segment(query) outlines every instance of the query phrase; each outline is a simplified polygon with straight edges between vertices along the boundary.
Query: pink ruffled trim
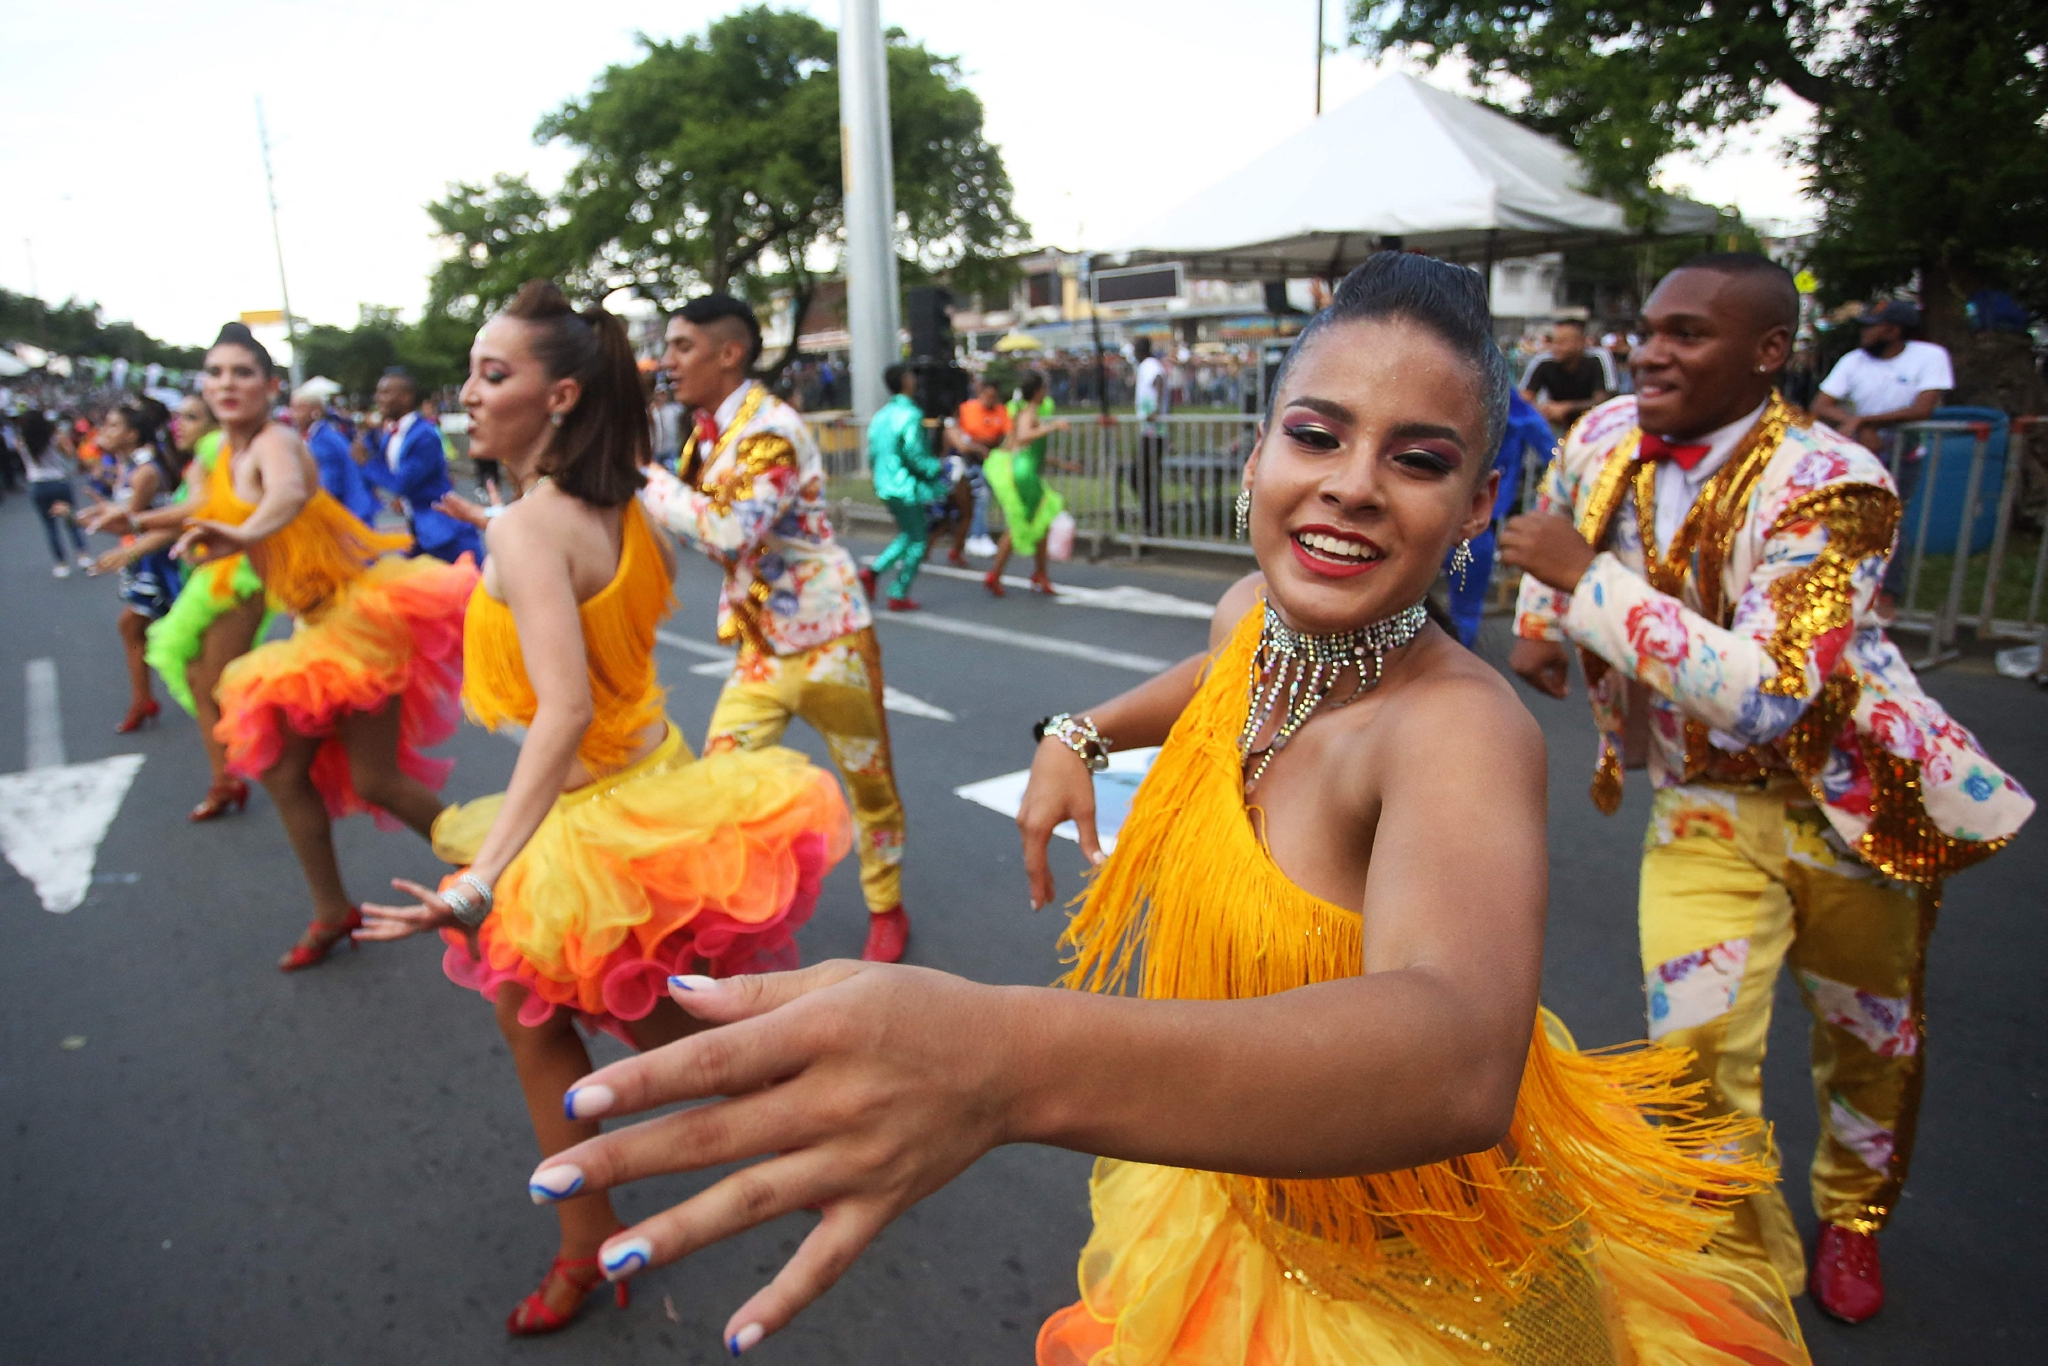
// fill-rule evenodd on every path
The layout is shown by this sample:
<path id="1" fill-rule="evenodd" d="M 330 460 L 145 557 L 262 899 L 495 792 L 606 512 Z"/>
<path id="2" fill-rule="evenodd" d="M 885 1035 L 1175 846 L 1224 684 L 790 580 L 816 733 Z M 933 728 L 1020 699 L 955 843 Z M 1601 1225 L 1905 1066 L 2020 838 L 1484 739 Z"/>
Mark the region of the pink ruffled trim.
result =
<path id="1" fill-rule="evenodd" d="M 449 740 L 460 723 L 463 614 L 478 572 L 466 555 L 454 566 L 414 561 L 420 570 L 386 579 L 360 579 L 326 619 L 306 629 L 316 633 L 341 614 L 353 614 L 402 637 L 398 667 L 380 672 L 359 660 L 339 668 L 307 650 L 305 669 L 269 671 L 262 646 L 238 663 L 246 670 L 221 688 L 222 718 L 215 732 L 228 749 L 227 768 L 240 776 L 257 780 L 276 763 L 288 734 L 327 737 L 316 752 L 309 775 L 334 820 L 368 812 L 382 829 L 401 829 L 403 824 L 366 800 L 354 788 L 346 749 L 334 735 L 336 722 L 343 714 L 376 712 L 395 695 L 401 697 L 397 765 L 400 771 L 438 792 L 445 784 L 455 764 L 421 752 Z M 287 639 L 274 647 L 292 653 L 296 641 Z"/>
<path id="2" fill-rule="evenodd" d="M 801 964 L 794 934 L 813 914 L 824 876 L 833 863 L 824 832 L 811 831 L 792 839 L 788 852 L 796 864 L 796 888 L 789 903 L 779 915 L 758 924 L 745 923 L 708 906 L 648 951 L 631 938 L 608 958 L 602 970 L 603 1012 L 587 1012 L 565 1004 L 587 1026 L 604 1030 L 633 1046 L 627 1022 L 645 1018 L 666 995 L 669 976 L 696 973 L 717 977 L 793 969 Z M 445 929 L 444 973 L 452 981 L 495 1002 L 500 988 L 509 984 L 526 991 L 518 1016 L 521 1025 L 536 1027 L 550 1019 L 559 1005 L 542 994 L 540 977 L 522 957 L 508 969 L 495 968 L 486 957 L 471 958 L 464 936 Z"/>

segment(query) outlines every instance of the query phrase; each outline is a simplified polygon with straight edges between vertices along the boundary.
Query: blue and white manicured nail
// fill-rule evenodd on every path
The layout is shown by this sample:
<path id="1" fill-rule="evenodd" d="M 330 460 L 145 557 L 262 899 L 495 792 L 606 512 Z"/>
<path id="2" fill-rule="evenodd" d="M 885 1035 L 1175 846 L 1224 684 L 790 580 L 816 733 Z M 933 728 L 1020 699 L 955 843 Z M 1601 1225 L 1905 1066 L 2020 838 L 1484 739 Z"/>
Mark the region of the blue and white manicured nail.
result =
<path id="1" fill-rule="evenodd" d="M 712 990 L 718 986 L 717 979 L 706 976 L 690 974 L 686 975 L 671 976 L 668 980 L 672 989 L 693 993 Z"/>
<path id="2" fill-rule="evenodd" d="M 644 1237 L 632 1237 L 607 1245 L 600 1250 L 599 1256 L 602 1269 L 607 1279 L 618 1280 L 644 1269 L 651 1263 L 651 1241 Z"/>
<path id="3" fill-rule="evenodd" d="M 613 1089 L 600 1083 L 571 1089 L 564 1095 L 564 1112 L 566 1117 L 573 1120 L 593 1118 L 607 1113 L 617 1102 Z"/>
<path id="4" fill-rule="evenodd" d="M 534 1203 L 538 1205 L 563 1200 L 578 1193 L 585 1184 L 585 1175 L 580 1168 L 572 1164 L 557 1164 L 537 1170 L 529 1180 L 529 1194 Z"/>
<path id="5" fill-rule="evenodd" d="M 765 1331 L 761 1324 L 756 1323 L 746 1325 L 732 1335 L 726 1343 L 730 1355 L 736 1357 L 759 1343 L 765 1335 Z"/>

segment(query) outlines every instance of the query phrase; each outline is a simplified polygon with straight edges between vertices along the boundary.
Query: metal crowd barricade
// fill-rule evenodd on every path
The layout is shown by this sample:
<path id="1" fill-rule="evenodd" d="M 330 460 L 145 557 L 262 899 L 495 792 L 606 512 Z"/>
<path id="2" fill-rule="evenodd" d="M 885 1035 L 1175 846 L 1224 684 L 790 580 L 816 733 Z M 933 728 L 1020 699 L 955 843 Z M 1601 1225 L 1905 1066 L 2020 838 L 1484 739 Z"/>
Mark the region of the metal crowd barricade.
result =
<path id="1" fill-rule="evenodd" d="M 1990 462 L 1993 426 L 1989 422 L 1942 420 L 1899 425 L 1887 460 L 1896 482 L 1916 452 L 1921 467 L 1900 528 L 1895 558 L 1903 563 L 1904 583 L 1892 631 L 1926 636 L 1926 649 L 1911 663 L 1924 669 L 1958 657 L 1958 628 L 1967 621 L 1976 640 L 2041 641 L 2046 633 L 2041 617 L 2044 577 L 2048 572 L 2048 536 L 2036 531 L 2031 566 L 2014 554 L 2018 536 L 2030 534 L 2019 520 L 2018 500 L 2024 478 L 2026 446 L 2039 421 L 2024 417 L 2013 421 L 2008 432 L 1996 511 L 1986 552 L 1976 552 L 1974 544 Z M 1945 557 L 1928 549 L 1935 534 L 1948 528 L 1936 525 L 1944 461 L 1959 458 L 1947 437 L 1970 436 L 1967 469 L 1955 522 L 1954 550 Z M 2028 576 L 2024 614 L 2001 614 L 2001 592 L 2015 567 Z M 1973 604 L 1967 601 L 1970 578 L 1982 568 L 1982 587 Z M 1937 601 L 1922 605 L 1922 581 L 1940 595 Z"/>

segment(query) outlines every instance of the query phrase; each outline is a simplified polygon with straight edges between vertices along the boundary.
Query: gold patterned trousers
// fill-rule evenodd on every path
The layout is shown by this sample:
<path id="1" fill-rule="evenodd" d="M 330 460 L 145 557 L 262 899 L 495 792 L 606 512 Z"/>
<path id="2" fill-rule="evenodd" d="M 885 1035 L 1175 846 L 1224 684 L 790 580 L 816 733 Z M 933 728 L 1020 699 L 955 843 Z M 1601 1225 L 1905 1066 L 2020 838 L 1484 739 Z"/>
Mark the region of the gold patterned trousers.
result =
<path id="1" fill-rule="evenodd" d="M 1690 785 L 1657 791 L 1642 866 L 1639 924 L 1651 1038 L 1694 1051 L 1714 1108 L 1762 1116 L 1761 1075 L 1774 989 L 1781 965 L 1788 965 L 1812 1020 L 1809 1055 L 1822 1134 L 1809 1171 L 1813 1205 L 1820 1219 L 1866 1233 L 1881 1230 L 1895 1206 L 1910 1164 L 1923 1079 L 1925 955 L 1939 902 L 1938 892 L 1886 878 L 1855 857 L 1800 786 L 1787 778 L 1757 789 Z M 1805 1255 L 1782 1193 L 1776 1188 L 1747 1201 L 1717 1246 L 1733 1254 L 1767 1258 L 1794 1295 L 1804 1288 Z"/>
<path id="2" fill-rule="evenodd" d="M 905 819 L 895 782 L 883 699 L 883 676 L 878 643 L 871 627 L 795 654 L 777 656 L 744 644 L 711 718 L 705 751 L 778 745 L 792 716 L 802 718 L 820 734 L 848 791 L 859 838 L 857 846 L 864 899 L 871 913 L 882 913 L 900 905 Z"/>

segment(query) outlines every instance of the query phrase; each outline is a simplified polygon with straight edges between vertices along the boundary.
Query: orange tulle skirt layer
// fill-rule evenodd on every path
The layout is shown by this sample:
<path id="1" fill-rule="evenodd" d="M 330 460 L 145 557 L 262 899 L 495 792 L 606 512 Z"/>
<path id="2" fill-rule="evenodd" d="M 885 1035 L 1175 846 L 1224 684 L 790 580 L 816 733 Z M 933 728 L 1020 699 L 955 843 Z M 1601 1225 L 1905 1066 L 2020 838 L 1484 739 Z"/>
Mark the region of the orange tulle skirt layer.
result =
<path id="1" fill-rule="evenodd" d="M 518 1018 L 534 1027 L 562 1008 L 629 1041 L 624 1022 L 644 1018 L 666 994 L 666 978 L 683 972 L 722 976 L 798 966 L 794 932 L 811 916 L 823 876 L 851 848 L 850 821 L 843 797 L 833 777 L 787 748 L 720 752 L 694 760 L 672 724 L 659 748 L 632 766 L 561 797 L 494 886 L 494 909 L 480 931 L 477 958 L 459 932 L 445 930 L 444 970 L 451 979 L 492 999 L 508 984 L 526 992 Z M 433 831 L 436 854 L 455 865 L 470 863 L 504 800 L 501 793 L 445 810 Z"/>
<path id="2" fill-rule="evenodd" d="M 1346 1284 L 1322 1264 L 1313 1276 L 1284 1264 L 1238 1216 L 1220 1181 L 1206 1172 L 1100 1159 L 1090 1188 L 1096 1227 L 1079 1264 L 1082 1300 L 1049 1318 L 1038 1335 L 1038 1366 L 1297 1366 L 1301 1363 L 1372 1363 L 1381 1366 L 1788 1366 L 1809 1361 L 1792 1310 L 1770 1268 L 1706 1254 L 1654 1257 L 1613 1244 L 1584 1245 L 1534 1271 L 1514 1298 L 1448 1283 L 1405 1238 L 1388 1237 L 1363 1278 Z"/>
<path id="3" fill-rule="evenodd" d="M 447 740 L 459 722 L 463 614 L 479 572 L 466 557 L 456 564 L 391 556 L 377 561 L 344 586 L 316 617 L 303 621 L 289 638 L 264 644 L 227 666 L 217 692 L 222 715 L 215 734 L 226 747 L 229 770 L 256 779 L 276 763 L 288 734 L 323 738 L 310 775 L 334 817 L 370 811 L 383 826 L 396 824 L 355 792 L 345 750 L 335 736 L 336 721 L 347 714 L 375 712 L 397 697 L 401 709 L 398 759 L 400 770 L 437 790 L 445 781 L 453 763 L 427 757 L 422 750 Z"/>

